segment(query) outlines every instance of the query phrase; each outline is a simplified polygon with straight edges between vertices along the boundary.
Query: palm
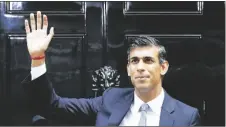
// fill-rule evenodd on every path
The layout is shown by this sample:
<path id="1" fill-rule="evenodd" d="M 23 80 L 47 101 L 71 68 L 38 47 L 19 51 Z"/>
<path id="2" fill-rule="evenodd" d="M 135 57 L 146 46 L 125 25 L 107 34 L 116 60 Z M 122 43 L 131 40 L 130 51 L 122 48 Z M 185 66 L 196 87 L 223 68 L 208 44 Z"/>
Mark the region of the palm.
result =
<path id="1" fill-rule="evenodd" d="M 46 48 L 47 49 L 46 45 L 48 42 L 46 32 L 45 34 L 44 30 L 37 30 L 31 33 L 27 34 L 27 38 L 28 48 L 30 54 L 34 53 L 43 52 L 44 49 L 44 52 Z"/>
<path id="2" fill-rule="evenodd" d="M 30 19 L 32 32 L 31 33 L 30 28 L 27 20 L 25 20 L 25 27 L 27 35 L 27 45 L 29 53 L 32 57 L 39 56 L 45 53 L 46 49 L 47 49 L 50 42 L 52 38 L 54 33 L 53 32 L 53 28 L 50 29 L 50 33 L 51 34 L 47 35 L 47 31 L 48 23 L 47 16 L 44 15 L 43 18 L 43 28 L 41 29 L 42 20 L 41 17 L 41 12 L 37 12 L 37 28 L 36 30 L 36 26 L 34 18 L 34 15 L 32 14 L 30 15 Z"/>

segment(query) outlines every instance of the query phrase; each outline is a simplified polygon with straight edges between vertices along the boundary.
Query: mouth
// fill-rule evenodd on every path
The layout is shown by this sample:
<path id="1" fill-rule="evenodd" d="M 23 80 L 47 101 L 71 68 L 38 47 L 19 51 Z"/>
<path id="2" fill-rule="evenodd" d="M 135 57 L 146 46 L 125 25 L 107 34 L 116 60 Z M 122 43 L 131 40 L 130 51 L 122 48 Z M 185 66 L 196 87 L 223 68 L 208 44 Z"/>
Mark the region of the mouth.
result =
<path id="1" fill-rule="evenodd" d="M 136 76 L 135 79 L 141 79 L 139 80 L 146 79 L 147 79 L 151 76 L 145 75 L 143 76 Z"/>

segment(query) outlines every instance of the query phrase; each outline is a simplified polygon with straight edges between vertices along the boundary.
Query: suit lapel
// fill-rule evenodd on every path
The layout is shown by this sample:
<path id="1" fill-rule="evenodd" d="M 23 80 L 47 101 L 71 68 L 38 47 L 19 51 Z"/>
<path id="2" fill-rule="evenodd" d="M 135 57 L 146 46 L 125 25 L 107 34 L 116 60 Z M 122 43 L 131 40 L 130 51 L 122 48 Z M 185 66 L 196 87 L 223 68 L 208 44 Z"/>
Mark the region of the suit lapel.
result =
<path id="1" fill-rule="evenodd" d="M 162 107 L 160 118 L 160 126 L 173 126 L 175 120 L 174 119 L 172 115 L 174 111 L 175 106 L 175 102 L 173 98 L 168 95 L 164 89 L 165 95 Z"/>
<path id="2" fill-rule="evenodd" d="M 114 104 L 116 105 L 112 106 L 114 107 L 110 116 L 108 125 L 111 126 L 119 126 L 119 125 L 130 108 L 131 105 L 133 101 L 134 96 L 133 92 L 135 91 L 131 91 L 131 93 L 130 93 L 125 97 Z"/>
<path id="3" fill-rule="evenodd" d="M 165 110 L 163 110 L 161 111 L 160 122 L 160 126 L 173 126 L 174 122 L 174 121 L 173 117 L 169 114 L 170 113 Z"/>

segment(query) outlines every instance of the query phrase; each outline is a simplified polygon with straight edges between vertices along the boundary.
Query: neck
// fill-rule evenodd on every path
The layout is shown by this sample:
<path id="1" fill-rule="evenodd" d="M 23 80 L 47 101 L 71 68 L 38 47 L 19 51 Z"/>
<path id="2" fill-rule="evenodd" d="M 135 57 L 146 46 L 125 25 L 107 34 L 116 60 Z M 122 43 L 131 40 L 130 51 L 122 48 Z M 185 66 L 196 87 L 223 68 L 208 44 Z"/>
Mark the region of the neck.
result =
<path id="1" fill-rule="evenodd" d="M 162 86 L 160 84 L 159 86 L 161 87 L 158 87 L 158 86 L 145 92 L 144 91 L 140 91 L 135 89 L 135 92 L 140 99 L 144 102 L 146 103 L 153 100 L 154 99 L 159 95 L 160 95 L 160 94 L 162 90 Z"/>

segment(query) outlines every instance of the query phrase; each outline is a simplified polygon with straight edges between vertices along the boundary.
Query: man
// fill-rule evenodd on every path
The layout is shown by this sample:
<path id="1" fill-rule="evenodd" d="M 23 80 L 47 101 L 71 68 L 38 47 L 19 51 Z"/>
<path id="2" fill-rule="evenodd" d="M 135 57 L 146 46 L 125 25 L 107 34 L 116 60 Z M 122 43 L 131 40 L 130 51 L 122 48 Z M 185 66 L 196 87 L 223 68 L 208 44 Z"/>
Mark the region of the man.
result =
<path id="1" fill-rule="evenodd" d="M 34 106 L 37 113 L 41 115 L 50 112 L 56 115 L 68 114 L 69 115 L 81 115 L 85 116 L 96 115 L 96 126 L 105 126 L 109 125 L 124 126 L 192 126 L 200 124 L 200 117 L 197 109 L 187 105 L 169 96 L 166 91 L 162 87 L 162 79 L 168 69 L 169 64 L 165 58 L 166 54 L 165 48 L 161 45 L 159 43 L 155 38 L 143 36 L 130 39 L 131 45 L 128 50 L 128 62 L 127 67 L 128 75 L 131 79 L 134 88 L 110 88 L 105 91 L 102 96 L 90 99 L 63 98 L 57 95 L 52 87 L 51 83 L 48 79 L 46 74 L 45 59 L 45 52 L 54 34 L 53 28 L 50 29 L 50 33 L 47 35 L 48 20 L 46 15 L 43 16 L 43 28 L 41 29 L 42 20 L 40 11 L 37 12 L 37 30 L 35 21 L 34 14 L 30 14 L 31 31 L 27 20 L 25 20 L 25 27 L 27 35 L 27 42 L 28 50 L 32 60 L 31 76 L 27 77 L 24 81 L 25 89 L 30 98 L 30 103 Z"/>

